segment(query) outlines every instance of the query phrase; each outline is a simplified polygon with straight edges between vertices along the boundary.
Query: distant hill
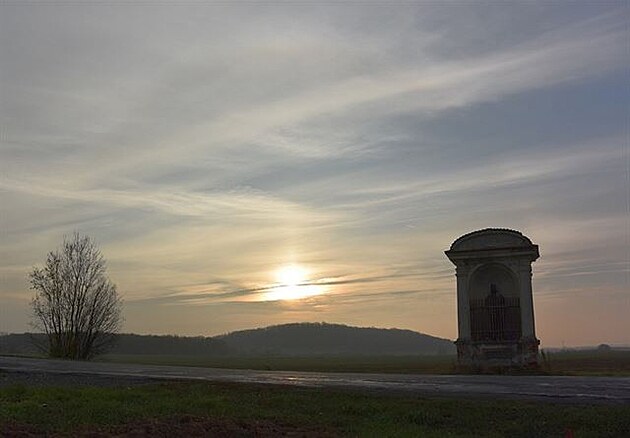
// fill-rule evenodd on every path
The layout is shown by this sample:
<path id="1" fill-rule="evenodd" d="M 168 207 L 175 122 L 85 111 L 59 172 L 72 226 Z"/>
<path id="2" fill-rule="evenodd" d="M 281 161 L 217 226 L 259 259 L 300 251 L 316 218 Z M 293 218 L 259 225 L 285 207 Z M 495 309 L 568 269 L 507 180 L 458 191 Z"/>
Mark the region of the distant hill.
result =
<path id="1" fill-rule="evenodd" d="M 228 349 L 224 341 L 211 337 L 184 337 L 168 335 L 153 335 L 119 334 L 116 343 L 110 352 L 112 354 L 137 355 L 163 355 L 186 356 L 221 356 L 228 354 Z M 45 345 L 45 337 L 41 334 L 24 333 L 26 334 L 14 334 L 0 335 L 0 354 L 32 355 L 40 353 L 35 344 Z"/>
<path id="2" fill-rule="evenodd" d="M 451 354 L 455 352 L 454 344 L 449 340 L 431 336 L 408 330 L 351 327 L 345 325 L 321 323 L 295 323 L 234 332 L 216 337 L 186 337 L 163 335 L 150 335 L 120 334 L 111 354 L 195 356 L 209 357 L 214 356 L 351 356 L 418 355 Z M 32 355 L 39 353 L 33 344 L 33 339 L 41 342 L 45 340 L 42 334 L 28 334 L 0 334 L 0 354 Z"/>
<path id="3" fill-rule="evenodd" d="M 455 348 L 451 340 L 431 336 L 409 330 L 353 327 L 339 324 L 315 323 L 294 323 L 234 332 L 217 338 L 225 342 L 230 352 L 249 355 L 302 356 L 343 355 L 422 355 L 451 354 L 455 353 Z"/>

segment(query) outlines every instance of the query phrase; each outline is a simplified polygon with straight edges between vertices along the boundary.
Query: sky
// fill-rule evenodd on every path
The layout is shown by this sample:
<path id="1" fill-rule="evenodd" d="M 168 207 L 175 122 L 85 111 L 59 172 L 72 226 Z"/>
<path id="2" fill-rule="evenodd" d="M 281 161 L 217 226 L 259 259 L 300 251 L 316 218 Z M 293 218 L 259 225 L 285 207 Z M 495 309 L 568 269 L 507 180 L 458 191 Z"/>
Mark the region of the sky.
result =
<path id="1" fill-rule="evenodd" d="M 450 339 L 457 338 L 455 269 L 443 253 L 458 236 L 477 229 L 500 226 L 521 231 L 540 247 L 541 258 L 532 265 L 537 336 L 545 347 L 630 343 L 630 7 L 627 2 L 473 2 L 232 3 L 12 2 L 0 3 L 0 332 L 29 331 L 29 272 L 76 230 L 94 238 L 108 262 L 108 273 L 124 300 L 124 332 L 190 335 L 213 335 L 246 328 L 301 321 L 322 321 L 362 326 L 407 328 Z"/>

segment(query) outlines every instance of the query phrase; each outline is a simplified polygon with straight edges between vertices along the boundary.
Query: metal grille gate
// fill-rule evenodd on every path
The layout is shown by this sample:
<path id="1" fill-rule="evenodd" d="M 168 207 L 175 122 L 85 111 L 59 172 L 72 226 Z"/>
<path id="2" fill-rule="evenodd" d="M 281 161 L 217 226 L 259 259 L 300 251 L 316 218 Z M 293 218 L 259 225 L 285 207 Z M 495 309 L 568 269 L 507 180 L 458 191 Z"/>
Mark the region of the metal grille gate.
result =
<path id="1" fill-rule="evenodd" d="M 473 341 L 517 341 L 521 336 L 521 326 L 520 301 L 518 297 L 506 297 L 499 295 L 489 295 L 485 298 L 479 299 L 471 299 L 470 304 L 471 330 L 471 336 Z"/>

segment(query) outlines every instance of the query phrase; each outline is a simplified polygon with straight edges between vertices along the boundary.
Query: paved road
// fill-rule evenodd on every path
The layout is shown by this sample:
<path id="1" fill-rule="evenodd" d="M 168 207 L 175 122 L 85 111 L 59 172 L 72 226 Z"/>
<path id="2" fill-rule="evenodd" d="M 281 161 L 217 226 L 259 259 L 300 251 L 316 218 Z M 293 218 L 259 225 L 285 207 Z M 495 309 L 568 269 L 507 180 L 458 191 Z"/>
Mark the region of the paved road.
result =
<path id="1" fill-rule="evenodd" d="M 624 377 L 509 376 L 429 375 L 338 373 L 239 370 L 218 369 L 193 367 L 144 365 L 19 358 L 0 356 L 0 369 L 10 372 L 113 376 L 121 376 L 154 379 L 180 379 L 267 384 L 275 384 L 325 388 L 352 389 L 413 394 L 423 396 L 456 396 L 542 400 L 557 402 L 630 404 L 630 378 Z"/>

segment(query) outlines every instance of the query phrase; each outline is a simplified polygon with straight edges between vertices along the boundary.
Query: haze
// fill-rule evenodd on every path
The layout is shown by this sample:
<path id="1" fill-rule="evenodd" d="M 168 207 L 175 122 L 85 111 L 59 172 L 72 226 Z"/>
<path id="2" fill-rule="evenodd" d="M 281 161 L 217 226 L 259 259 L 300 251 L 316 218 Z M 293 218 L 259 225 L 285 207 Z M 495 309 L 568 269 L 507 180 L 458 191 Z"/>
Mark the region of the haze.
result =
<path id="1" fill-rule="evenodd" d="M 108 261 L 109 275 L 125 298 L 125 332 L 211 335 L 238 329 L 290 322 L 323 321 L 365 326 L 407 328 L 451 339 L 456 337 L 455 270 L 443 253 L 458 236 L 481 227 L 505 227 L 520 230 L 540 246 L 541 258 L 533 265 L 536 330 L 544 346 L 630 343 L 630 188 L 628 48 L 630 11 L 627 2 L 492 4 L 319 4 L 149 5 L 8 2 L 0 5 L 0 331 L 29 331 L 29 271 L 75 229 L 96 239 Z"/>

